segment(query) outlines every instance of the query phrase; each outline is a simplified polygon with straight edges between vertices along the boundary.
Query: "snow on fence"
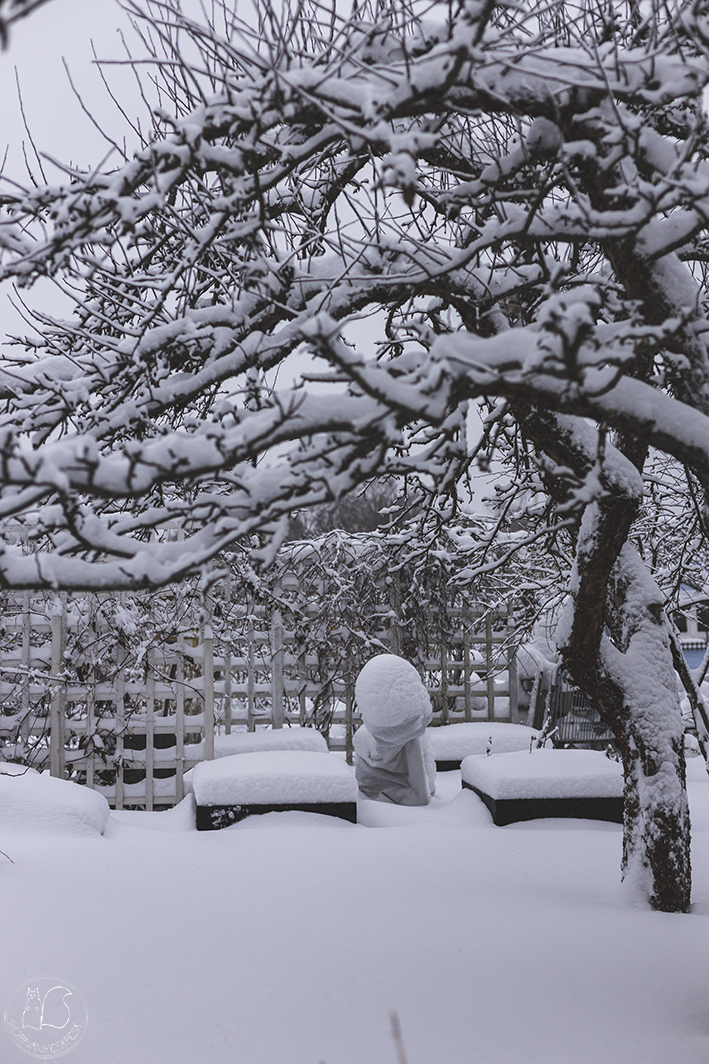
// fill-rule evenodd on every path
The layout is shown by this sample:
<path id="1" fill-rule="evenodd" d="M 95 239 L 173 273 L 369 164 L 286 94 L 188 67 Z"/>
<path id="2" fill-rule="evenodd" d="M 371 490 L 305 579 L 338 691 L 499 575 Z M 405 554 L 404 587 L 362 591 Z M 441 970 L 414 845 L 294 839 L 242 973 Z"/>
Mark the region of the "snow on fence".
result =
<path id="1" fill-rule="evenodd" d="M 235 730 L 314 724 L 313 705 L 320 704 L 319 724 L 333 750 L 344 750 L 351 758 L 353 734 L 360 722 L 354 702 L 354 676 L 342 667 L 339 678 L 328 676 L 324 685 L 319 656 L 300 650 L 281 614 L 256 606 L 241 609 L 241 623 L 220 628 L 207 610 L 199 627 L 172 628 L 165 639 L 154 638 L 138 653 L 95 605 L 103 596 L 25 596 L 5 596 L 0 647 L 0 759 L 21 761 L 100 790 L 115 807 L 165 807 L 180 801 L 184 794 L 184 774 L 198 762 L 213 758 L 221 736 Z M 470 611 L 457 631 L 455 611 L 449 611 L 451 634 L 445 646 L 429 646 L 419 661 L 435 709 L 434 724 L 473 720 L 517 721 L 517 679 L 512 625 L 505 618 L 481 620 L 479 631 L 470 625 Z M 378 648 L 400 651 L 397 625 L 390 623 L 376 632 Z M 339 635 L 333 630 L 329 644 L 337 646 Z M 328 704 L 323 715 L 323 690 Z"/>

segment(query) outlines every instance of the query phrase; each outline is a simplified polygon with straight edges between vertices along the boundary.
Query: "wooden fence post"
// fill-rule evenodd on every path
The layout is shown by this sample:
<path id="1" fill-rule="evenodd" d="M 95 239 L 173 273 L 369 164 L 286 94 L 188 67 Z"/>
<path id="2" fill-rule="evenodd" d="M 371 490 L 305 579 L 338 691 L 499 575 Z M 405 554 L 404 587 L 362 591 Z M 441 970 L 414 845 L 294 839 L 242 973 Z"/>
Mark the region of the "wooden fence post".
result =
<path id="1" fill-rule="evenodd" d="M 115 714 L 116 728 L 115 767 L 116 774 L 115 785 L 115 809 L 122 809 L 124 805 L 124 738 L 125 716 L 125 661 L 127 654 L 124 645 L 118 644 L 118 670 L 116 680 L 116 710 Z"/>
<path id="2" fill-rule="evenodd" d="M 231 648 L 230 646 L 225 650 L 224 659 L 224 666 L 223 679 L 224 687 L 223 715 L 225 734 L 231 734 L 232 714 L 232 704 L 231 685 L 232 681 L 231 668 Z"/>
<path id="3" fill-rule="evenodd" d="M 255 637 L 253 617 L 248 617 L 247 632 L 247 729 L 250 733 L 255 731 L 255 660 L 254 641 Z"/>
<path id="4" fill-rule="evenodd" d="M 271 685 L 272 691 L 272 728 L 277 729 L 283 728 L 284 718 L 284 680 L 283 676 L 284 654 L 284 641 L 282 616 L 278 610 L 273 613 L 272 628 L 272 681 Z"/>
<path id="5" fill-rule="evenodd" d="M 347 667 L 344 678 L 345 682 L 345 748 L 347 764 L 352 765 L 353 761 L 354 748 L 353 743 L 354 734 L 353 725 L 353 714 L 354 684 L 351 669 Z"/>
<path id="6" fill-rule="evenodd" d="M 176 731 L 176 772 L 175 791 L 176 801 L 180 802 L 184 796 L 184 784 L 183 780 L 184 772 L 184 670 L 183 659 L 184 637 L 181 632 L 176 640 L 175 693 Z"/>
<path id="7" fill-rule="evenodd" d="M 485 623 L 485 650 L 486 668 L 487 686 L 488 720 L 492 722 L 495 718 L 495 689 L 493 671 L 492 641 L 493 637 L 492 618 L 488 613 Z"/>
<path id="8" fill-rule="evenodd" d="M 517 656 L 514 640 L 514 627 L 511 618 L 508 618 L 508 623 L 507 627 L 509 640 L 508 663 L 508 683 L 510 714 L 510 721 L 519 725 L 518 690 Z"/>
<path id="9" fill-rule="evenodd" d="M 464 718 L 466 722 L 470 722 L 472 718 L 471 685 L 471 667 L 469 629 L 466 627 L 463 631 L 464 679 Z"/>
<path id="10" fill-rule="evenodd" d="M 155 701 L 154 695 L 155 681 L 153 663 L 154 649 L 149 648 L 146 655 L 146 733 L 145 756 L 145 794 L 146 810 L 152 811 L 154 807 L 154 723 L 155 719 L 154 715 Z"/>
<path id="11" fill-rule="evenodd" d="M 203 695 L 204 717 L 204 730 L 205 760 L 214 760 L 214 678 L 213 631 L 210 623 L 206 623 L 203 629 Z M 211 614 L 208 619 L 211 623 Z"/>
<path id="12" fill-rule="evenodd" d="M 86 719 L 86 729 L 84 735 L 84 748 L 86 779 L 86 786 L 93 789 L 94 785 L 95 758 L 96 752 L 94 738 L 96 690 L 95 685 L 95 671 L 92 676 L 94 682 L 87 692 L 86 699 L 87 714 Z"/>
<path id="13" fill-rule="evenodd" d="M 298 672 L 300 683 L 298 694 L 299 706 L 299 725 L 304 728 L 307 715 L 306 704 L 306 694 L 308 678 L 308 674 L 307 653 L 305 648 L 298 657 Z"/>
<path id="14" fill-rule="evenodd" d="M 441 680 L 440 684 L 441 698 L 441 724 L 446 726 L 449 722 L 449 710 L 447 690 L 448 690 L 448 661 L 447 652 L 443 636 L 441 634 L 440 651 L 440 660 Z"/>
<path id="15" fill-rule="evenodd" d="M 65 733 L 64 720 L 65 686 L 64 679 L 59 677 L 63 669 L 64 637 L 64 621 L 65 605 L 62 597 L 53 610 L 51 628 L 51 664 L 52 686 L 50 733 L 50 776 L 63 778 L 65 763 Z"/>
<path id="16" fill-rule="evenodd" d="M 22 600 L 23 615 L 22 620 L 22 667 L 23 671 L 21 685 L 21 714 L 20 737 L 26 748 L 30 733 L 30 677 L 31 655 L 31 598 L 29 592 L 24 592 Z"/>

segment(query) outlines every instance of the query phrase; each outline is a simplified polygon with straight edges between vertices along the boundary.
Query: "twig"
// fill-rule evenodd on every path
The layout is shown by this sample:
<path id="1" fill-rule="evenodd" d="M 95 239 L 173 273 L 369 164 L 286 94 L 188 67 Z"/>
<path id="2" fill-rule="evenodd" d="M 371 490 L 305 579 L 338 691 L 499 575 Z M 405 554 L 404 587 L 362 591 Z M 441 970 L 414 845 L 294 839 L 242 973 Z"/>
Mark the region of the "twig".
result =
<path id="1" fill-rule="evenodd" d="M 390 1011 L 390 1020 L 392 1035 L 396 1050 L 398 1064 L 408 1064 L 408 1059 L 404 1044 L 399 1016 L 396 1010 Z"/>

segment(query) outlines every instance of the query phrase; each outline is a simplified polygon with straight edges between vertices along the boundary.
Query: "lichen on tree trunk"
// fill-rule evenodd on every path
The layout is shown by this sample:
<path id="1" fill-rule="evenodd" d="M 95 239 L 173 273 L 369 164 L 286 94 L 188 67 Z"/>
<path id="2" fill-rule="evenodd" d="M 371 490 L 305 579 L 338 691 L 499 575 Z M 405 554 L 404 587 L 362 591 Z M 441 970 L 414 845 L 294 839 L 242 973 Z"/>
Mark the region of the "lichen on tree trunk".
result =
<path id="1" fill-rule="evenodd" d="M 660 766 L 645 763 L 640 751 L 630 743 L 630 752 L 624 756 L 625 780 L 625 796 L 623 858 L 623 879 L 647 898 L 654 909 L 667 912 L 687 912 L 691 901 L 690 825 L 686 789 L 684 754 L 681 746 L 676 751 L 676 757 L 665 759 Z"/>

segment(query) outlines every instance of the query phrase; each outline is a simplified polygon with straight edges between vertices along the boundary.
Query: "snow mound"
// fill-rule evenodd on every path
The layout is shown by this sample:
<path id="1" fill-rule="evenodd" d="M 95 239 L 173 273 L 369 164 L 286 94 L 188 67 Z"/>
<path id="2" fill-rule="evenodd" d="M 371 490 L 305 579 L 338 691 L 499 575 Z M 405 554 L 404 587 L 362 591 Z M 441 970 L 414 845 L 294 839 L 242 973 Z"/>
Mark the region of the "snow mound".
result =
<path id="1" fill-rule="evenodd" d="M 111 810 L 111 824 L 128 825 L 142 830 L 172 832 L 196 831 L 196 805 L 193 793 L 189 793 L 186 797 L 177 804 L 167 809 L 158 811 L 117 809 Z"/>
<path id="2" fill-rule="evenodd" d="M 238 754 L 263 751 L 286 750 L 328 752 L 328 745 L 322 734 L 314 728 L 284 728 L 235 733 L 215 736 L 214 749 L 215 759 Z"/>
<path id="3" fill-rule="evenodd" d="M 106 799 L 94 790 L 68 781 L 32 771 L 18 770 L 18 766 L 1 766 L 0 771 L 0 831 L 82 835 L 97 833 L 102 835 L 109 818 L 110 810 Z"/>
<path id="4" fill-rule="evenodd" d="M 295 810 L 285 810 L 266 813 L 255 816 L 249 816 L 228 826 L 223 830 L 227 832 L 276 829 L 285 829 L 290 832 L 295 828 L 300 828 L 316 830 L 344 830 L 357 829 L 359 825 L 340 818 L 320 813 Z"/>
<path id="5" fill-rule="evenodd" d="M 40 774 L 38 770 L 34 768 L 0 760 L 0 775 L 17 776 L 27 776 L 25 775 L 39 776 Z"/>
<path id="6" fill-rule="evenodd" d="M 352 802 L 356 800 L 358 789 L 353 770 L 342 759 L 328 753 L 289 750 L 247 753 L 201 763 L 193 769 L 192 783 L 197 806 L 249 804 L 268 804 Z"/>
<path id="7" fill-rule="evenodd" d="M 490 722 L 469 722 L 428 729 L 427 734 L 435 761 L 454 760 L 461 760 L 470 755 L 484 755 L 489 751 L 496 754 L 518 751 L 529 751 L 530 741 L 537 738 L 539 733 L 525 726 L 514 724 Z"/>
<path id="8" fill-rule="evenodd" d="M 428 724 L 432 715 L 430 698 L 415 667 L 403 658 L 394 655 L 384 654 L 371 659 L 360 672 L 355 685 L 355 696 L 364 723 L 370 733 L 376 736 L 381 729 L 395 727 L 412 720 L 424 719 Z"/>
<path id="9" fill-rule="evenodd" d="M 621 764 L 608 758 L 603 752 L 585 750 L 534 750 L 531 754 L 527 752 L 500 753 L 489 757 L 469 756 L 464 759 L 461 766 L 462 781 L 495 799 L 582 798 L 614 798 L 623 796 L 623 773 Z"/>

